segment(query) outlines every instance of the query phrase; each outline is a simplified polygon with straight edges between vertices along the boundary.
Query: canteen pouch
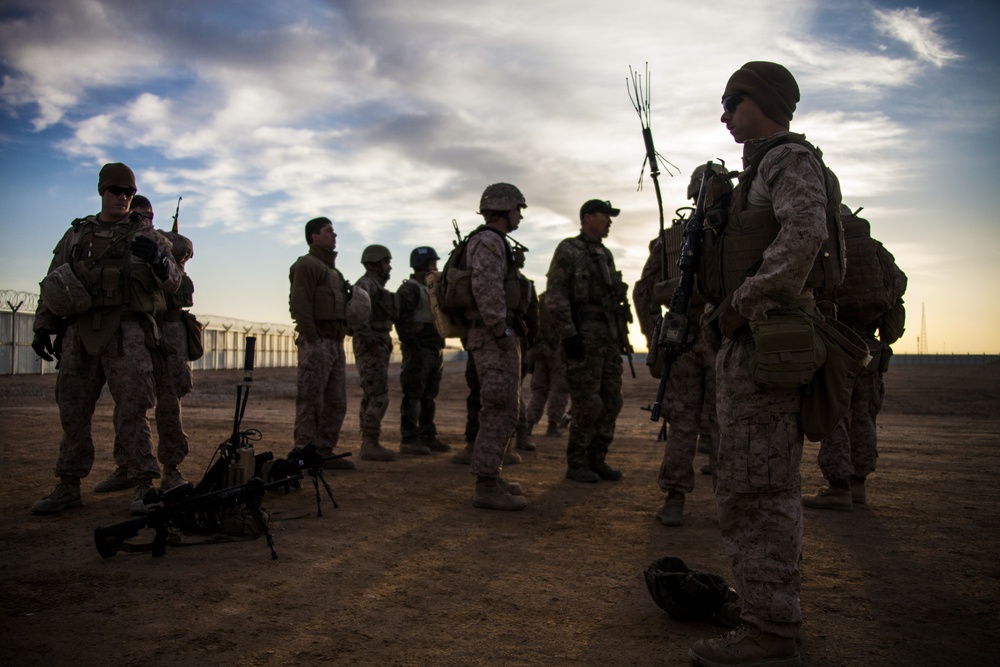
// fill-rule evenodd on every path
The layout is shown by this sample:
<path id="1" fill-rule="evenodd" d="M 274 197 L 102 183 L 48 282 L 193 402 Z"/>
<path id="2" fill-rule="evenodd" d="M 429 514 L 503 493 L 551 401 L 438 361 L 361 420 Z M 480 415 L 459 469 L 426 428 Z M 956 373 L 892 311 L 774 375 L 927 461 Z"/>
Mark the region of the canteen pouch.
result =
<path id="1" fill-rule="evenodd" d="M 823 365 L 826 354 L 823 342 L 817 337 L 813 322 L 814 318 L 801 311 L 789 312 L 780 311 L 769 315 L 766 319 L 750 321 L 749 325 L 754 345 L 754 353 L 750 359 L 750 370 L 757 385 L 766 389 L 790 390 L 809 384 L 817 370 Z"/>
<path id="2" fill-rule="evenodd" d="M 872 358 L 864 341 L 846 325 L 836 320 L 819 317 L 815 319 L 816 332 L 826 349 L 826 361 L 816 373 L 811 384 L 802 396 L 801 418 L 804 434 L 810 441 L 817 442 L 831 433 L 838 422 L 848 414 L 852 390 L 856 379 L 865 369 Z"/>
<path id="3" fill-rule="evenodd" d="M 204 354 L 202 326 L 193 314 L 187 311 L 182 311 L 181 320 L 184 325 L 186 333 L 187 351 L 188 360 L 193 361 L 201 358 Z"/>

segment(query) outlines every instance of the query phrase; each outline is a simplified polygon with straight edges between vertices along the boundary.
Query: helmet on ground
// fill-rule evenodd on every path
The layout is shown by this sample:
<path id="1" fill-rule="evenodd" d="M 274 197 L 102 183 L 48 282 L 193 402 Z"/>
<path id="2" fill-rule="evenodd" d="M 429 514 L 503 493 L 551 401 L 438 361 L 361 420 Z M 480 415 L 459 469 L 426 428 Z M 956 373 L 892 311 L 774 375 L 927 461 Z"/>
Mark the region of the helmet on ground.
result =
<path id="1" fill-rule="evenodd" d="M 431 260 L 440 260 L 440 258 L 433 247 L 426 246 L 422 246 L 414 249 L 411 253 L 409 263 L 411 268 L 416 269 L 423 266 L 427 262 Z"/>
<path id="2" fill-rule="evenodd" d="M 361 258 L 361 264 L 377 263 L 383 260 L 390 260 L 392 259 L 390 250 L 384 246 L 375 244 L 368 246 L 364 249 Z"/>
<path id="3" fill-rule="evenodd" d="M 508 211 L 517 208 L 526 208 L 527 204 L 523 195 L 518 188 L 513 185 L 506 183 L 497 183 L 488 186 L 484 191 L 481 198 L 479 209 L 480 213 L 487 210 L 496 211 Z"/>
<path id="4" fill-rule="evenodd" d="M 680 558 L 668 556 L 656 560 L 648 566 L 644 573 L 645 580 L 649 591 L 656 604 L 675 619 L 696 621 L 708 619 L 722 608 L 724 603 L 736 600 L 737 594 L 721 576 L 691 571 Z"/>

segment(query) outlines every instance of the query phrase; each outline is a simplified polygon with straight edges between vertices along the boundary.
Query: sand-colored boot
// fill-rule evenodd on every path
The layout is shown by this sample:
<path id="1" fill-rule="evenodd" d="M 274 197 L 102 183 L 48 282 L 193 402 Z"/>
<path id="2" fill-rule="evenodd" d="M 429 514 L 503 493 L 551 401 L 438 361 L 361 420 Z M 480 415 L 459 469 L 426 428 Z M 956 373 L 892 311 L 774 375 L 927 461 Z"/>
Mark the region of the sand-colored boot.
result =
<path id="1" fill-rule="evenodd" d="M 360 451 L 360 456 L 361 460 L 372 461 L 394 461 L 396 458 L 396 453 L 380 445 L 378 436 L 370 435 L 363 435 Z"/>

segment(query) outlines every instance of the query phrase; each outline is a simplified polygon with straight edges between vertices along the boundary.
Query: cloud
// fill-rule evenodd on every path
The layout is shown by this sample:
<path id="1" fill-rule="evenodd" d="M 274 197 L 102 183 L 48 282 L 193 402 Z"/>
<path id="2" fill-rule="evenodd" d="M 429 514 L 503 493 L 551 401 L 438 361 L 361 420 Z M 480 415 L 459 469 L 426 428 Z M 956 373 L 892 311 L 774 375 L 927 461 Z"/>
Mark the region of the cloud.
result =
<path id="1" fill-rule="evenodd" d="M 874 10 L 876 21 L 876 28 L 879 32 L 902 42 L 911 48 L 920 60 L 941 68 L 953 61 L 961 59 L 961 55 L 949 49 L 945 39 L 938 32 L 938 20 L 934 16 L 922 16 L 918 8 L 903 8 L 892 10 Z"/>

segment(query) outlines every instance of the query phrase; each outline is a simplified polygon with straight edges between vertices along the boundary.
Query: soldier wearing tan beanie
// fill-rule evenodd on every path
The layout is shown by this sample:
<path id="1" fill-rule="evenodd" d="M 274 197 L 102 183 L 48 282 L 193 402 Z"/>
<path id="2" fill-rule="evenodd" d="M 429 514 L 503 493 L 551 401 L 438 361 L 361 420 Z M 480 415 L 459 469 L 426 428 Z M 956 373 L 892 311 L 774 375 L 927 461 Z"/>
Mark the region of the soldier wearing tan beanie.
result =
<path id="1" fill-rule="evenodd" d="M 800 99 L 799 89 L 793 75 L 780 64 L 762 61 L 753 61 L 745 64 L 730 77 L 723 94 L 723 98 L 733 95 L 747 95 L 755 101 L 765 115 L 787 129 L 790 124 L 797 103 Z"/>

